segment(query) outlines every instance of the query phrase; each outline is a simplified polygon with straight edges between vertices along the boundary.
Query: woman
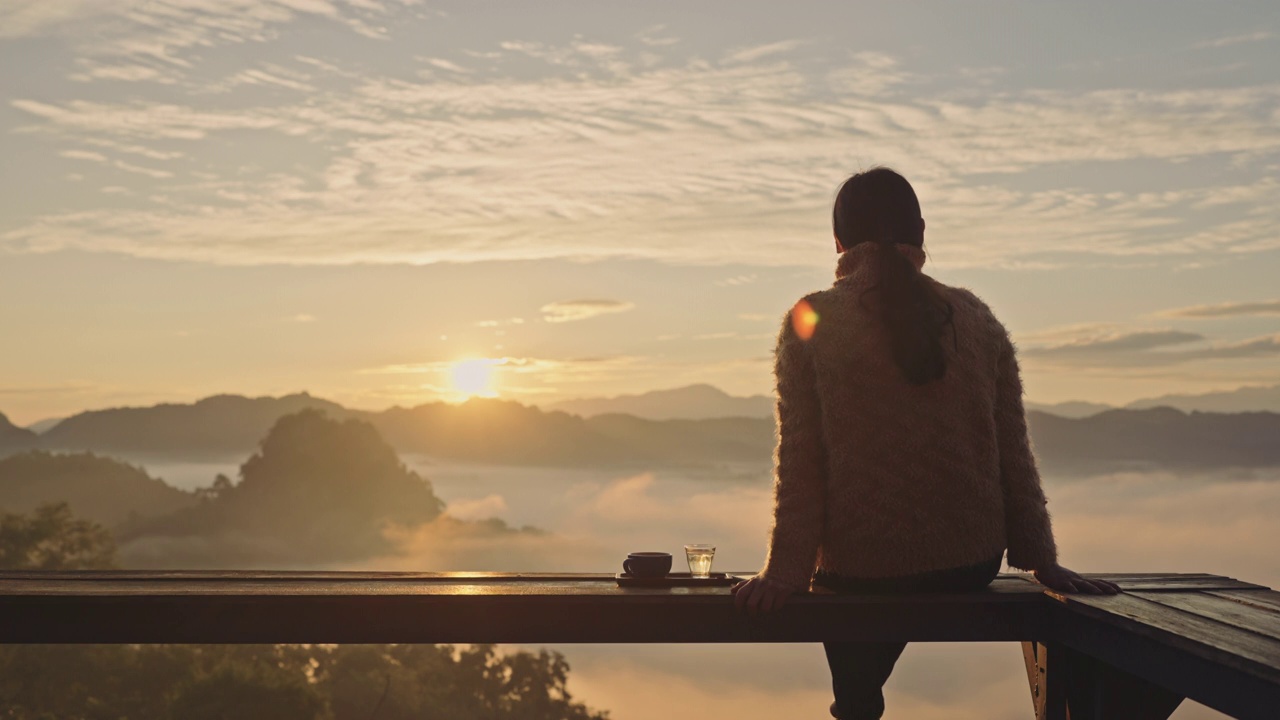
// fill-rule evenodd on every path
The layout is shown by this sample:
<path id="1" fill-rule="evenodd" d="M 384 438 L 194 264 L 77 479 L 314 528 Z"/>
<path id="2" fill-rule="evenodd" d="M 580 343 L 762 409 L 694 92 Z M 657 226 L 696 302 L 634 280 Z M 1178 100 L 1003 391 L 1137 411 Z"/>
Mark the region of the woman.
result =
<path id="1" fill-rule="evenodd" d="M 967 290 L 946 286 L 921 273 L 925 224 L 915 192 L 905 178 L 888 168 L 875 168 L 847 179 L 835 200 L 833 220 L 838 261 L 834 286 L 801 299 L 784 320 L 776 352 L 778 442 L 776 460 L 774 525 L 765 566 L 760 575 L 733 588 L 737 605 L 753 613 L 781 608 L 790 594 L 815 584 L 834 590 L 889 591 L 978 590 L 996 578 L 1006 549 L 1010 566 L 1032 571 L 1039 582 L 1057 591 L 1110 594 L 1119 590 L 1109 582 L 1085 579 L 1059 565 L 1045 499 L 1028 439 L 1016 353 L 1005 329 L 981 300 Z M 879 719 L 884 711 L 882 688 L 906 643 L 825 643 L 835 694 L 832 715 L 846 720 Z"/>

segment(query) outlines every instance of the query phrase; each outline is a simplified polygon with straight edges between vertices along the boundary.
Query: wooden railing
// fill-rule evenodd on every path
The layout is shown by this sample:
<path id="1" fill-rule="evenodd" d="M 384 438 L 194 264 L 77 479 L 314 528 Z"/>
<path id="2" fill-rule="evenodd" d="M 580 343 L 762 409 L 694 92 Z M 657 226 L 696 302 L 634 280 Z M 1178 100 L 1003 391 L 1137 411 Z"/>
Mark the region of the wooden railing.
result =
<path id="1" fill-rule="evenodd" d="M 681 643 L 862 641 L 1023 642 L 1035 717 L 1046 720 L 1142 719 L 1167 718 L 1185 696 L 1239 718 L 1280 719 L 1280 593 L 1258 585 L 1206 574 L 1096 575 L 1119 584 L 1126 592 L 1111 598 L 1050 593 L 1024 575 L 1003 575 L 981 593 L 909 595 L 811 594 L 797 596 L 782 611 L 752 618 L 736 610 L 727 588 L 623 589 L 609 575 L 569 574 L 281 572 L 0 572 L 0 643 Z"/>

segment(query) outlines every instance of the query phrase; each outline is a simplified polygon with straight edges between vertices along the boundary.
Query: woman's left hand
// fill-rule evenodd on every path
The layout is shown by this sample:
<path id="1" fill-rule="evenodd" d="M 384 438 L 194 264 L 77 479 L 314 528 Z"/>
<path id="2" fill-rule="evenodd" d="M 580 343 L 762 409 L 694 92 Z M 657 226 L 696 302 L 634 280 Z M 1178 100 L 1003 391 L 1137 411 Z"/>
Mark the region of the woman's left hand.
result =
<path id="1" fill-rule="evenodd" d="M 736 606 L 754 616 L 762 612 L 769 612 L 782 608 L 793 592 L 789 589 L 776 586 L 756 576 L 738 583 L 731 588 Z"/>

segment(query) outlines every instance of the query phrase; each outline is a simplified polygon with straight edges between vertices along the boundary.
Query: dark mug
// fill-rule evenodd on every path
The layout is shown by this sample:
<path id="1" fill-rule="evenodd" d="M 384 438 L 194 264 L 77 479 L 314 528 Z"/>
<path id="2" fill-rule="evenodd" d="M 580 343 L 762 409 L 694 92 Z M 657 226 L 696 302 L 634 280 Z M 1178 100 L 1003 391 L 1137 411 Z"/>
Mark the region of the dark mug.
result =
<path id="1" fill-rule="evenodd" d="M 672 565 L 672 557 L 670 553 L 662 552 L 635 552 L 629 554 L 623 565 L 624 571 L 631 576 L 643 578 L 652 578 L 663 577 L 670 572 Z"/>

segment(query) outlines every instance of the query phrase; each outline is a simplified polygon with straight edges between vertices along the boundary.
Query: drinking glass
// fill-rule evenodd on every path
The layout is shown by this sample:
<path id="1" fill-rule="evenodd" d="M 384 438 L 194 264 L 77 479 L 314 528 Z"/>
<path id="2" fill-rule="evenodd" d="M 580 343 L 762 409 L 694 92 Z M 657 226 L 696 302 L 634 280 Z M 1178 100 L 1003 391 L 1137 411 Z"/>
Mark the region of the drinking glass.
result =
<path id="1" fill-rule="evenodd" d="M 691 576 L 695 578 L 709 578 L 715 550 L 715 545 L 705 544 L 690 544 L 685 546 L 687 561 Z"/>

